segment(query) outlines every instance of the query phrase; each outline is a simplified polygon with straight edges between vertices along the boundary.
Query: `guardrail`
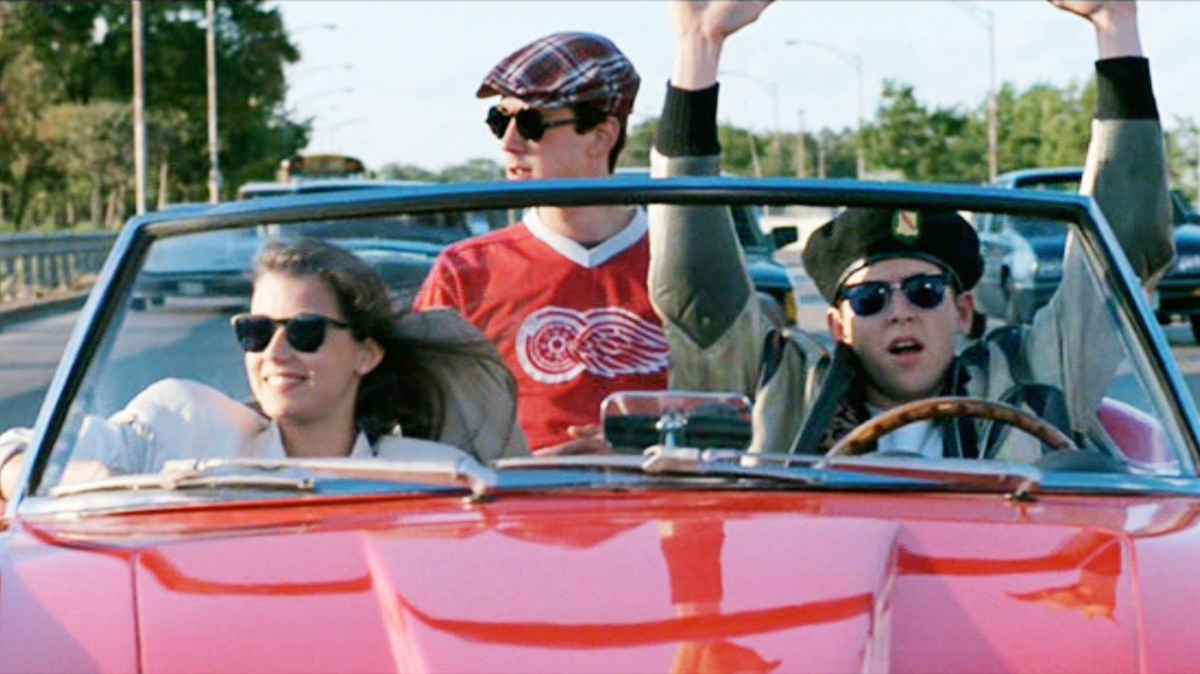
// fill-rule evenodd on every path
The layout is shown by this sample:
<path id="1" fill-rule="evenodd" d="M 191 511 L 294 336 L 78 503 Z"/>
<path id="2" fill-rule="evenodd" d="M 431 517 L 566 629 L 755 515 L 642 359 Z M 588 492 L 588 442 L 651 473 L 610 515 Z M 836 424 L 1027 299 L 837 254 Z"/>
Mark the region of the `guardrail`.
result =
<path id="1" fill-rule="evenodd" d="M 48 292 L 77 287 L 100 270 L 116 238 L 116 234 L 65 235 L 18 235 L 0 236 L 0 304 L 38 297 Z"/>

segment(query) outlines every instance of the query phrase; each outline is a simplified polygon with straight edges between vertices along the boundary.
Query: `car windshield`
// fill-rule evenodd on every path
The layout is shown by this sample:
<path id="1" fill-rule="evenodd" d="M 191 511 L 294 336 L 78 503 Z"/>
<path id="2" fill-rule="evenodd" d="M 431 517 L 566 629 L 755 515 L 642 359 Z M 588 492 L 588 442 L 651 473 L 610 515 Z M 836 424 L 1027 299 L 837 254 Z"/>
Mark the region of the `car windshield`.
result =
<path id="1" fill-rule="evenodd" d="M 141 393 L 166 380 L 196 383 L 270 427 L 255 398 L 254 376 L 230 318 L 250 307 L 255 258 L 268 243 L 316 238 L 351 251 L 382 276 L 397 310 L 407 312 L 444 246 L 459 241 L 450 278 L 481 278 L 489 284 L 544 283 L 536 269 L 480 267 L 466 222 L 489 222 L 506 243 L 521 237 L 539 241 L 531 254 L 576 254 L 544 227 L 538 203 L 479 203 L 470 208 L 450 208 L 443 193 L 432 207 L 398 195 L 390 213 L 374 202 L 369 214 L 338 207 L 336 195 L 315 196 L 310 216 L 291 206 L 284 217 L 268 207 L 260 217 L 238 210 L 239 226 L 198 232 L 193 218 L 186 227 L 172 229 L 170 221 L 148 228 L 149 247 L 130 246 L 123 261 L 129 274 L 115 276 L 93 320 L 93 347 L 75 354 L 79 367 L 58 405 L 63 419 L 43 446 L 52 450 L 34 497 L 61 502 L 76 498 L 74 464 L 131 451 L 138 460 L 118 459 L 104 471 L 108 478 L 162 474 L 169 461 L 258 456 L 243 447 L 221 448 L 221 433 L 140 436 L 137 424 L 113 429 Z M 1066 460 L 1064 473 L 1089 471 L 1100 484 L 1118 485 L 1128 479 L 1188 476 L 1193 471 L 1178 399 L 1145 324 L 1145 298 L 1121 289 L 1123 271 L 1109 262 L 1100 239 L 1090 237 L 1075 249 L 1070 294 L 1049 303 L 1045 311 L 1073 312 L 1072 303 L 1093 302 L 1085 352 L 1052 352 L 1053 328 L 983 312 L 985 297 L 1001 283 L 986 251 L 976 310 L 961 316 L 975 333 L 989 335 L 984 349 L 973 351 L 971 358 L 1014 359 L 1029 357 L 1033 377 L 1046 385 L 987 393 L 1063 429 L 1085 461 Z M 639 457 L 646 447 L 664 440 L 658 412 L 607 425 L 619 462 L 478 462 L 499 469 L 499 484 L 550 489 L 627 486 L 630 481 L 674 479 L 681 487 L 763 488 L 776 478 L 737 458 L 738 473 L 713 468 L 729 461 L 660 462 L 653 471 Z M 922 456 L 922 434 L 900 430 L 877 455 L 916 462 L 918 476 L 878 467 L 849 471 L 817 461 L 816 444 L 795 447 L 805 460 L 772 464 L 770 471 L 792 488 L 945 487 L 947 474 L 960 475 L 958 465 Z M 813 354 L 834 352 L 825 301 L 795 243 L 767 256 L 786 278 L 789 327 L 802 331 L 793 346 Z M 618 373 L 627 364 L 587 350 L 585 317 L 565 322 L 514 360 L 547 372 L 567 373 L 570 367 L 607 367 Z M 996 430 L 985 433 L 997 449 L 977 464 L 1027 479 L 1028 471 L 1055 472 L 1043 459 L 1048 450 L 1046 437 Z M 221 476 L 241 475 L 243 490 L 205 478 L 173 481 L 174 486 L 203 484 L 225 498 L 264 498 L 322 478 L 310 473 L 288 488 L 263 480 L 264 468 L 223 468 Z M 717 410 L 710 440 L 691 439 L 709 449 L 746 450 L 750 438 L 749 414 L 729 416 Z M 608 193 L 595 202 L 628 219 L 632 242 L 624 252 L 636 255 L 644 232 L 645 210 L 637 203 Z M 1004 198 L 991 195 L 996 211 L 958 210 L 963 218 L 1012 217 L 1064 235 L 1073 224 L 1053 213 L 1012 215 L 999 209 Z M 929 288 L 904 281 L 879 286 L 881 306 L 929 304 Z M 785 205 L 773 193 L 773 212 L 835 212 L 863 205 L 822 196 Z M 739 231 L 754 226 L 749 239 L 767 241 L 756 215 L 765 208 L 744 200 L 728 204 Z M 360 471 L 338 479 L 339 493 L 369 490 L 376 478 Z M 154 490 L 143 481 L 135 488 L 113 487 L 104 493 L 135 501 Z M 267 339 L 295 340 L 303 350 L 305 335 L 289 326 L 273 336 L 267 323 Z M 1039 335 L 1030 355 L 1019 346 L 1032 329 Z M 936 302 L 957 301 L 952 282 L 938 295 Z M 772 297 L 753 270 L 750 281 L 761 297 Z M 871 313 L 867 292 L 854 295 L 860 312 Z M 195 421 L 180 411 L 168 423 L 185 426 Z M 980 484 L 972 477 L 950 480 L 960 489 Z M 463 395 L 484 395 L 470 386 L 453 389 Z M 592 292 L 583 286 L 557 288 L 566 293 Z M 728 425 L 736 417 L 746 420 L 742 431 Z M 528 372 L 518 370 L 516 384 L 520 391 Z M 338 330 L 327 325 L 321 329 L 326 341 Z M 673 199 L 695 198 L 682 187 Z M 961 355 L 969 342 L 964 333 L 957 350 Z M 629 338 L 654 341 L 634 331 Z"/>

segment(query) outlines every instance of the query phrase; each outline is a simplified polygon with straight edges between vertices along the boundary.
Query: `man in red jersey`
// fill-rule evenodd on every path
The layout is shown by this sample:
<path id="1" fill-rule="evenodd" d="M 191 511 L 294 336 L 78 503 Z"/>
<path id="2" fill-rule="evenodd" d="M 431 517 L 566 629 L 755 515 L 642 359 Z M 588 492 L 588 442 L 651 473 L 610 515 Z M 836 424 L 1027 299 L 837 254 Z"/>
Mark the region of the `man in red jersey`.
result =
<path id="1" fill-rule="evenodd" d="M 573 208 L 539 207 L 527 210 L 518 224 L 449 246 L 438 259 L 415 302 L 415 308 L 453 307 L 491 338 L 518 382 L 518 419 L 535 453 L 588 453 L 608 450 L 596 425 L 600 403 L 611 391 L 664 389 L 667 383 L 668 349 L 661 323 L 650 304 L 646 283 L 649 260 L 646 213 L 640 208 L 618 206 Z M 476 95 L 481 98 L 499 97 L 485 121 L 501 143 L 508 180 L 599 178 L 610 176 L 625 141 L 626 125 L 640 81 L 632 64 L 610 40 L 596 34 L 568 32 L 541 37 L 505 58 L 486 75 Z"/>

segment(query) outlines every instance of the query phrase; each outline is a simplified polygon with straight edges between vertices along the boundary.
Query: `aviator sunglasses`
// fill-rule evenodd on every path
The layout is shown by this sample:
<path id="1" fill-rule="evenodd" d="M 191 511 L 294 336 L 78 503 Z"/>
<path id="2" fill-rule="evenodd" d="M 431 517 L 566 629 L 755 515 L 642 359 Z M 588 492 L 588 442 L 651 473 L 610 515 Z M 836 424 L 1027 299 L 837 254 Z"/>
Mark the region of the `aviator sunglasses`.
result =
<path id="1" fill-rule="evenodd" d="M 870 281 L 847 286 L 841 291 L 841 297 L 849 302 L 855 313 L 860 316 L 869 316 L 877 314 L 886 307 L 891 297 L 893 290 L 898 288 L 903 292 L 909 303 L 921 309 L 933 309 L 940 305 L 943 300 L 948 281 L 944 274 L 920 274 L 908 277 L 898 282 Z"/>
<path id="2" fill-rule="evenodd" d="M 249 314 L 238 314 L 230 319 L 240 346 L 246 352 L 262 352 L 268 345 L 279 327 L 284 327 L 287 341 L 291 348 L 301 353 L 313 353 L 320 349 L 325 340 L 327 326 L 349 330 L 350 325 L 344 322 L 316 314 L 302 314 L 286 319 L 274 319 L 266 316 Z"/>
<path id="3" fill-rule="evenodd" d="M 488 111 L 486 123 L 497 139 L 502 139 L 508 127 L 510 118 L 515 120 L 518 133 L 524 140 L 537 142 L 541 140 L 546 130 L 576 122 L 575 117 L 551 122 L 546 122 L 539 110 L 530 108 L 523 109 L 513 114 L 509 114 L 501 110 L 499 106 L 492 106 Z"/>

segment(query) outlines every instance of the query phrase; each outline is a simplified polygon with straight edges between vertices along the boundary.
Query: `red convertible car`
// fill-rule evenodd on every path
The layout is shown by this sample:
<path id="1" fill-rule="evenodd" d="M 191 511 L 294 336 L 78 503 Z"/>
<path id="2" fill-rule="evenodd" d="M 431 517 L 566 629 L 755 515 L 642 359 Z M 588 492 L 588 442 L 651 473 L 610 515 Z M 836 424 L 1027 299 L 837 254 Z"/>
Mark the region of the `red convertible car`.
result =
<path id="1" fill-rule="evenodd" d="M 714 178 L 459 185 L 291 197 L 141 217 L 126 226 L 76 328 L 31 435 L 23 479 L 0 524 L 0 672 L 797 672 L 1198 671 L 1200 662 L 1192 630 L 1200 582 L 1200 419 L 1147 301 L 1097 206 L 1087 198 L 976 187 Z M 735 395 L 666 392 L 617 395 L 602 411 L 613 455 L 424 461 L 210 458 L 203 446 L 183 447 L 158 471 L 85 480 L 69 478 L 85 419 L 116 415 L 136 393 L 164 378 L 198 381 L 241 400 L 250 393 L 228 315 L 202 308 L 131 311 L 131 298 L 155 248 L 209 232 L 403 214 L 456 213 L 511 207 L 643 204 L 929 207 L 1033 216 L 1076 230 L 1107 333 L 1122 350 L 1091 414 L 1098 432 L 1052 452 L 1037 438 L 1027 459 L 931 459 L 903 452 L 839 456 L 749 454 L 747 402 Z M 800 323 L 823 333 L 824 307 L 801 277 Z M 942 402 L 939 414 L 982 414 L 973 401 Z M 1096 368 L 1084 354 L 1064 354 L 1067 368 Z"/>

